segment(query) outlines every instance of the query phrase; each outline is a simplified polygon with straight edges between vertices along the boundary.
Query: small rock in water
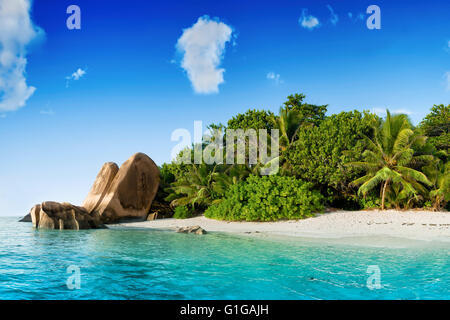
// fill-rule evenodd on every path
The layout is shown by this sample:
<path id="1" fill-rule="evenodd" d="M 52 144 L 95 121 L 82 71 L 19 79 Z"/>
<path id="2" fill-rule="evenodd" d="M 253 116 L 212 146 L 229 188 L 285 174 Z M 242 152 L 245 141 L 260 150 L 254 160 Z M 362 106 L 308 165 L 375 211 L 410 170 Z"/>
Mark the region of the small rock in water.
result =
<path id="1" fill-rule="evenodd" d="M 31 211 L 31 217 L 33 226 L 39 229 L 79 230 L 84 229 L 94 229 L 105 228 L 98 214 L 89 214 L 84 207 L 75 206 L 69 203 L 60 203 L 47 201 L 39 205 L 34 206 Z"/>
<path id="2" fill-rule="evenodd" d="M 187 226 L 189 227 L 184 227 L 178 228 L 176 232 L 179 233 L 192 233 L 200 235 L 206 234 L 207 233 L 204 229 L 199 226 Z"/>
<path id="3" fill-rule="evenodd" d="M 31 218 L 31 214 L 29 213 L 21 219 L 20 218 L 19 222 L 32 222 Z"/>

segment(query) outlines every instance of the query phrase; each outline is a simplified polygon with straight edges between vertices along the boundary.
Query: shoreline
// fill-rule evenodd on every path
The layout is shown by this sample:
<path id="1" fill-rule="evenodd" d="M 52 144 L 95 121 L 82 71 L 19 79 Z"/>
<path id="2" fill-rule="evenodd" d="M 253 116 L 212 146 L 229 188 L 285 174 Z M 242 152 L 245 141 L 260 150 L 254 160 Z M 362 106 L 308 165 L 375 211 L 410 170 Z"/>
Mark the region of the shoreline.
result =
<path id="1" fill-rule="evenodd" d="M 338 211 L 329 213 L 319 214 L 315 217 L 301 220 L 294 220 L 271 222 L 233 222 L 210 219 L 202 216 L 186 219 L 176 219 L 172 218 L 149 221 L 131 222 L 123 222 L 108 226 L 112 228 L 131 228 L 174 231 L 178 228 L 198 225 L 208 232 L 221 232 L 242 235 L 278 236 L 324 239 L 337 239 L 361 237 L 386 237 L 425 241 L 431 241 L 450 242 L 450 212 L 412 211 L 380 210 L 371 210 L 369 211 Z"/>

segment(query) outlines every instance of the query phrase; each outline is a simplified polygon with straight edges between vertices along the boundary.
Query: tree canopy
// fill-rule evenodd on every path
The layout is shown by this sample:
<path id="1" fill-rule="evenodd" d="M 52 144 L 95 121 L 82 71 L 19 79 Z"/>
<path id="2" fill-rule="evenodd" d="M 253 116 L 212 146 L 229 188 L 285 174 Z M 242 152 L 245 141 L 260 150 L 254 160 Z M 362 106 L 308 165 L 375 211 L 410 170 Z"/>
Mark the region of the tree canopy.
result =
<path id="1" fill-rule="evenodd" d="M 277 160 L 281 167 L 277 174 L 267 177 L 261 175 L 260 169 L 265 163 L 249 163 L 249 150 L 245 152 L 245 163 L 239 164 L 203 162 L 199 164 L 172 163 L 161 166 L 161 186 L 156 199 L 175 209 L 177 218 L 185 218 L 204 211 L 212 218 L 234 220 L 261 220 L 265 221 L 306 217 L 320 210 L 325 205 L 346 209 L 371 208 L 376 207 L 389 208 L 425 207 L 440 211 L 450 203 L 450 167 L 448 159 L 450 118 L 449 105 L 435 105 L 418 127 L 414 127 L 406 114 L 392 114 L 388 111 L 385 120 L 367 111 L 362 112 L 355 110 L 326 116 L 327 105 L 313 105 L 304 102 L 305 94 L 293 94 L 283 103 L 277 116 L 270 111 L 253 109 L 236 115 L 229 120 L 226 127 L 221 124 L 210 125 L 211 137 L 220 136 L 224 142 L 228 140 L 226 129 L 268 129 L 268 141 L 273 140 L 271 129 L 279 129 L 279 156 L 269 162 Z M 194 158 L 194 147 L 206 151 L 215 138 L 181 151 L 177 158 Z M 251 139 L 245 135 L 246 143 Z"/>
<path id="2" fill-rule="evenodd" d="M 368 112 L 350 111 L 352 112 L 343 112 L 331 116 L 325 119 L 319 126 L 311 128 L 302 128 L 298 131 L 297 140 L 290 147 L 285 154 L 285 159 L 289 163 L 290 173 L 300 178 L 314 183 L 316 187 L 329 196 L 333 198 L 345 198 L 352 195 L 353 192 L 350 183 L 358 174 L 358 169 L 344 167 L 346 162 L 360 160 L 366 145 L 363 139 L 364 135 L 372 136 L 373 127 L 377 125 L 379 121 L 378 117 Z"/>
<path id="3" fill-rule="evenodd" d="M 227 125 L 227 129 L 244 129 L 242 130 L 253 129 L 257 130 L 260 129 L 266 129 L 268 130 L 276 128 L 276 123 L 275 116 L 272 112 L 264 110 L 256 110 L 254 109 L 246 111 L 244 114 L 238 114 L 228 121 Z"/>
<path id="4" fill-rule="evenodd" d="M 434 105 L 431 110 L 431 113 L 428 114 L 421 123 L 420 126 L 423 132 L 423 134 L 429 137 L 428 140 L 437 150 L 444 150 L 448 152 L 450 149 L 450 104 L 446 106 L 442 104 L 440 105 Z"/>

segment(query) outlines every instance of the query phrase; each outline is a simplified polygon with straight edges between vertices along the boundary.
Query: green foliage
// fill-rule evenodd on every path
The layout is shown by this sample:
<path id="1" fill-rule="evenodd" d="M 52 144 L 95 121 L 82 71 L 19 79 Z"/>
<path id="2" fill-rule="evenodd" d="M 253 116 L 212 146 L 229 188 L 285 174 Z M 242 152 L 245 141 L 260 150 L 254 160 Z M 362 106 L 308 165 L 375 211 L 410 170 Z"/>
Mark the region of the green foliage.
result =
<path id="1" fill-rule="evenodd" d="M 277 126 L 280 131 L 279 134 L 280 139 L 279 143 L 282 151 L 286 150 L 296 137 L 297 136 L 297 132 L 301 125 L 298 112 L 294 110 L 289 110 L 285 108 L 280 108 L 279 116 L 277 118 Z"/>
<path id="2" fill-rule="evenodd" d="M 411 199 L 419 200 L 419 194 L 427 194 L 426 186 L 433 185 L 425 175 L 421 172 L 412 168 L 415 164 L 432 160 L 434 156 L 428 155 L 416 155 L 413 147 L 425 144 L 426 138 L 417 134 L 412 130 L 412 126 L 407 116 L 403 114 L 392 115 L 387 110 L 387 116 L 380 126 L 376 128 L 374 138 L 370 139 L 366 136 L 367 148 L 363 153 L 364 161 L 354 162 L 350 162 L 349 166 L 355 168 L 362 168 L 366 174 L 351 183 L 360 187 L 357 193 L 365 195 L 375 188 L 381 185 L 381 209 L 385 208 L 386 191 L 388 194 L 388 200 L 397 207 L 402 203 L 406 202 L 405 206 L 409 206 Z"/>
<path id="3" fill-rule="evenodd" d="M 206 210 L 206 215 L 219 219 L 234 220 L 267 221 L 305 217 L 322 208 L 323 194 L 331 206 L 350 209 L 382 207 L 387 208 L 409 208 L 414 206 L 431 207 L 437 211 L 450 206 L 450 190 L 448 157 L 449 147 L 450 105 L 435 105 L 418 128 L 414 128 L 406 115 L 388 115 L 385 121 L 368 112 L 344 112 L 326 117 L 327 105 L 320 106 L 304 103 L 304 94 L 295 94 L 287 97 L 277 116 L 266 110 L 249 110 L 230 119 L 226 127 L 220 123 L 209 125 L 210 134 L 201 145 L 196 145 L 181 151 L 177 158 L 194 160 L 194 148 L 209 149 L 213 158 L 219 148 L 215 149 L 215 142 L 226 141 L 226 129 L 268 129 L 268 148 L 272 147 L 270 129 L 280 129 L 280 156 L 274 159 L 280 163 L 280 176 L 256 177 L 264 163 L 249 164 L 249 149 L 245 151 L 245 165 L 227 164 L 207 165 L 205 158 L 203 164 L 183 164 L 175 161 L 160 168 L 161 181 L 156 200 L 163 205 L 179 208 L 180 216 L 186 209 L 196 213 Z M 247 144 L 254 140 L 245 137 Z M 310 193 L 309 198 L 302 195 Z"/>
<path id="4" fill-rule="evenodd" d="M 166 198 L 169 194 L 166 189 L 170 187 L 170 186 L 175 180 L 175 176 L 173 172 L 174 168 L 172 164 L 166 164 L 166 163 L 159 167 L 160 177 L 160 182 L 158 191 L 155 200 L 159 202 L 164 202 L 164 198 Z"/>
<path id="5" fill-rule="evenodd" d="M 440 105 L 436 105 L 431 108 L 431 113 L 426 116 L 420 125 L 420 129 L 422 130 L 423 134 L 429 137 L 428 140 L 437 150 L 443 150 L 449 153 L 450 149 L 450 104 L 446 106 L 442 104 Z"/>
<path id="6" fill-rule="evenodd" d="M 199 165 L 193 164 L 187 167 L 187 172 L 178 180 L 172 183 L 169 189 L 170 193 L 168 197 L 165 200 L 170 202 L 172 207 L 184 206 L 189 204 L 194 208 L 197 206 L 204 208 L 212 204 L 215 197 L 213 186 L 213 177 L 217 166 L 213 166 L 204 164 Z"/>
<path id="7" fill-rule="evenodd" d="M 164 174 L 168 177 L 173 177 L 172 182 L 179 180 L 188 175 L 191 165 L 187 163 L 183 163 L 183 159 L 190 159 L 191 163 L 193 163 L 194 156 L 192 148 L 186 148 L 181 150 L 177 156 L 175 160 L 168 164 L 163 165 Z"/>
<path id="8" fill-rule="evenodd" d="M 364 209 L 371 209 L 378 208 L 380 205 L 380 200 L 378 196 L 373 192 L 364 197 L 360 197 L 358 200 L 358 202 L 361 208 Z"/>
<path id="9" fill-rule="evenodd" d="M 361 173 L 359 169 L 345 167 L 346 162 L 362 160 L 361 155 L 365 148 L 364 135 L 372 135 L 373 129 L 380 121 L 378 117 L 367 112 L 352 111 L 344 112 L 328 117 L 315 127 L 309 128 L 300 128 L 297 134 L 297 139 L 283 155 L 288 165 L 288 175 L 294 175 L 301 179 L 312 182 L 324 194 L 330 197 L 330 201 L 337 201 L 354 195 L 354 189 L 348 185 Z"/>
<path id="10" fill-rule="evenodd" d="M 303 102 L 305 95 L 301 94 L 296 94 L 288 96 L 283 108 L 288 111 L 295 111 L 299 126 L 316 126 L 320 124 L 324 120 L 327 109 L 327 105 L 320 106 L 309 104 Z"/>
<path id="11" fill-rule="evenodd" d="M 190 208 L 187 206 L 179 206 L 175 208 L 173 217 L 176 219 L 185 219 L 193 217 L 193 215 L 194 211 Z"/>
<path id="12" fill-rule="evenodd" d="M 305 95 L 301 94 L 295 94 L 287 97 L 288 100 L 284 103 L 284 106 L 280 108 L 279 115 L 276 119 L 277 127 L 280 131 L 280 143 L 281 151 L 285 151 L 289 146 L 297 137 L 298 130 L 302 127 L 307 128 L 319 125 L 325 118 L 325 114 L 327 110 L 327 105 L 319 106 L 303 103 Z"/>
<path id="13" fill-rule="evenodd" d="M 250 174 L 257 172 L 257 167 L 250 168 L 250 167 L 246 165 L 242 165 L 234 164 L 236 165 L 224 166 L 219 167 L 224 171 L 215 172 L 214 177 L 213 188 L 215 192 L 218 199 L 224 198 L 228 189 L 237 184 L 241 182 L 246 180 Z"/>
<path id="14" fill-rule="evenodd" d="M 246 181 L 231 186 L 224 200 L 217 204 L 210 206 L 205 212 L 206 217 L 222 220 L 226 220 L 239 221 L 243 220 L 250 221 L 274 221 L 282 219 L 299 219 L 313 216 L 315 212 L 319 212 L 323 210 L 323 204 L 324 198 L 319 192 L 312 190 L 312 184 L 297 179 L 293 177 L 286 177 L 273 175 L 260 177 L 251 175 Z"/>
<path id="15" fill-rule="evenodd" d="M 275 128 L 276 126 L 275 116 L 272 112 L 263 110 L 249 110 L 243 114 L 239 114 L 234 117 L 228 121 L 227 128 L 236 130 L 239 129 L 247 130 L 248 129 L 254 129 L 256 130 L 261 129 L 265 129 L 269 130 Z"/>
<path id="16" fill-rule="evenodd" d="M 433 162 L 423 168 L 424 172 L 433 184 L 432 190 L 430 192 L 429 196 L 431 200 L 432 206 L 434 210 L 440 210 L 446 206 L 446 203 L 450 202 L 450 162 L 443 163 L 445 162 L 439 158 L 435 158 Z"/>

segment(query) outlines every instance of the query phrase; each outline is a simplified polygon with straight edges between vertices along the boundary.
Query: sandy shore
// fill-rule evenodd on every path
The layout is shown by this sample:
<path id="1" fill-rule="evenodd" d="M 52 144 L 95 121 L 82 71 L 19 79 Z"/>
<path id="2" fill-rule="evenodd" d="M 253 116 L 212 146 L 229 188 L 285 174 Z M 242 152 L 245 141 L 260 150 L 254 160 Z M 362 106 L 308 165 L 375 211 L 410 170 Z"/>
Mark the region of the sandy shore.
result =
<path id="1" fill-rule="evenodd" d="M 226 232 L 238 234 L 258 234 L 312 238 L 327 238 L 325 239 L 352 237 L 385 236 L 418 240 L 433 240 L 450 242 L 450 212 L 408 211 L 401 211 L 390 210 L 386 211 L 343 211 L 321 214 L 313 218 L 295 221 L 263 222 L 228 222 L 209 219 L 202 216 L 189 219 L 164 219 L 152 221 L 120 223 L 113 227 L 146 228 L 164 230 L 175 230 L 180 227 L 199 225 L 208 232 Z"/>

